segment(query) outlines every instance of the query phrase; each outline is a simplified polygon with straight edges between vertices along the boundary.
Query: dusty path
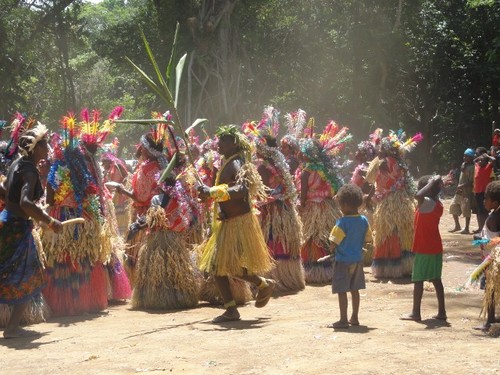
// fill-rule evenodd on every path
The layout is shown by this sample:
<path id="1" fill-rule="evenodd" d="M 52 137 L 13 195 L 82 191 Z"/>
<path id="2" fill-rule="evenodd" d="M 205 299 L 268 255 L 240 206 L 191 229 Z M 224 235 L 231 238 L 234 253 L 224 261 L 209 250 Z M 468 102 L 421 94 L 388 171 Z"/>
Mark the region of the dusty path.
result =
<path id="1" fill-rule="evenodd" d="M 425 290 L 422 307 L 423 321 L 418 323 L 399 320 L 399 315 L 411 309 L 412 286 L 408 280 L 381 282 L 373 279 L 366 267 L 367 289 L 362 292 L 360 318 L 361 326 L 344 331 L 336 331 L 326 328 L 327 324 L 338 319 L 338 306 L 336 297 L 331 294 L 329 286 L 309 287 L 301 293 L 272 299 L 268 306 L 258 310 L 250 304 L 241 309 L 242 321 L 221 326 L 213 325 L 209 320 L 221 311 L 204 305 L 192 310 L 155 313 L 130 310 L 129 304 L 111 306 L 105 314 L 55 319 L 29 328 L 42 332 L 40 336 L 33 339 L 0 340 L 0 371 L 4 374 L 100 374 L 161 373 L 188 374 L 403 374 L 500 374 L 499 339 L 491 338 L 471 328 L 481 323 L 479 316 L 482 294 L 479 289 L 459 290 L 467 276 L 479 261 L 477 251 L 470 246 L 470 236 L 446 233 L 452 223 L 446 213 L 441 227 L 445 249 L 443 279 L 445 285 L 448 325 L 429 318 L 437 311 L 434 291 Z"/>

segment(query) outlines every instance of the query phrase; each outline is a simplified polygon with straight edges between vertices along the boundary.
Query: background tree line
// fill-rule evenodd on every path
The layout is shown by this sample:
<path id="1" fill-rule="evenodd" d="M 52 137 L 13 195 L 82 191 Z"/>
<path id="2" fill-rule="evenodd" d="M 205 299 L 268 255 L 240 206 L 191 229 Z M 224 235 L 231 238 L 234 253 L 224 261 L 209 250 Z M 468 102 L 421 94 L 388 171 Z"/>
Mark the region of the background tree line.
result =
<path id="1" fill-rule="evenodd" d="M 209 118 L 212 128 L 221 123 L 237 123 L 258 117 L 265 105 L 272 104 L 284 113 L 301 108 L 316 119 L 317 128 L 331 119 L 349 127 L 357 139 L 364 139 L 376 127 L 395 130 L 402 127 L 410 134 L 421 130 L 426 140 L 412 156 L 425 172 L 461 158 L 464 147 L 490 145 L 492 120 L 499 122 L 500 88 L 500 3 L 494 0 L 364 0 L 105 0 L 96 4 L 78 0 L 0 0 L 0 118 L 9 120 L 15 111 L 24 111 L 39 118 L 55 130 L 59 119 L 66 111 L 84 107 L 102 109 L 105 116 L 116 104 L 125 106 L 124 118 L 149 118 L 151 111 L 166 111 L 124 58 L 128 57 L 148 72 L 150 68 L 139 31 L 142 28 L 159 62 L 166 68 L 177 21 L 181 26 L 178 55 L 188 53 L 180 96 L 181 114 L 187 123 L 198 117 Z M 128 150 L 145 128 L 123 125 L 116 130 L 122 144 Z"/>

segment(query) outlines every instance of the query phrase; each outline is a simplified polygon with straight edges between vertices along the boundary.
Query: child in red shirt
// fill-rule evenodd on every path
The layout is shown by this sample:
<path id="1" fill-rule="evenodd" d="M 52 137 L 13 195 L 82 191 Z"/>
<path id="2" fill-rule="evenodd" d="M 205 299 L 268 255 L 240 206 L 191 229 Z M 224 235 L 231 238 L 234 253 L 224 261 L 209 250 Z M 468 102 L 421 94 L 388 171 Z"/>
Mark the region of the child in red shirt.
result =
<path id="1" fill-rule="evenodd" d="M 415 255 L 415 259 L 412 272 L 412 282 L 414 283 L 413 300 L 413 308 L 411 313 L 402 315 L 400 319 L 403 320 L 421 321 L 421 302 L 423 294 L 424 281 L 429 280 L 433 283 L 435 289 L 438 302 L 438 314 L 432 318 L 447 321 L 445 306 L 444 288 L 441 280 L 443 247 L 439 230 L 439 222 L 443 212 L 443 206 L 439 199 L 439 195 L 442 185 L 441 175 L 431 176 L 427 175 L 420 178 L 418 182 L 418 191 L 415 197 L 418 203 L 418 206 L 415 212 L 415 218 L 414 223 L 415 231 L 412 249 Z"/>
<path id="2" fill-rule="evenodd" d="M 478 148 L 475 153 L 480 155 L 474 159 L 475 166 L 473 191 L 477 209 L 477 213 L 478 229 L 472 233 L 475 234 L 480 233 L 488 216 L 488 212 L 484 205 L 484 196 L 487 185 L 492 181 L 493 169 L 496 159 L 486 153 L 484 148 Z"/>

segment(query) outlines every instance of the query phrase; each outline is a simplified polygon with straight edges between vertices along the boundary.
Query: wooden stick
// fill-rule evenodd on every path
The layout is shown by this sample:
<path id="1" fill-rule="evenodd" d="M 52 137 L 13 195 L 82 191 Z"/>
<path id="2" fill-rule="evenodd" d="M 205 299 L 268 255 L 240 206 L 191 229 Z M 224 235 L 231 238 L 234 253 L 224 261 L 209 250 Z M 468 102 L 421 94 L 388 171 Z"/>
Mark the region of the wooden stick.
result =
<path id="1" fill-rule="evenodd" d="M 72 218 L 74 219 L 69 219 L 61 222 L 62 225 L 78 224 L 82 224 L 86 221 L 85 220 L 84 218 Z"/>

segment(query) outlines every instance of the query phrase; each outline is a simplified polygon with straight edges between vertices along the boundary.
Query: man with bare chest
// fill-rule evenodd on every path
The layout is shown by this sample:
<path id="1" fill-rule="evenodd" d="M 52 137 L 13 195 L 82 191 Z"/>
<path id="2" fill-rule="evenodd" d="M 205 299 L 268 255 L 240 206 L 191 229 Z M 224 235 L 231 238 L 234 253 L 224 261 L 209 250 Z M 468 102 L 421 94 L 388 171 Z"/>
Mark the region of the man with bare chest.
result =
<path id="1" fill-rule="evenodd" d="M 223 164 L 217 176 L 215 184 L 212 188 L 204 185 L 198 188 L 199 196 L 203 201 L 213 197 L 217 206 L 217 214 L 214 220 L 211 237 L 206 241 L 200 263 L 200 269 L 213 275 L 218 289 L 221 294 L 224 303 L 225 313 L 213 319 L 213 323 L 221 323 L 238 320 L 240 316 L 229 286 L 229 277 L 236 277 L 257 285 L 258 291 L 255 307 L 264 307 L 271 297 L 275 284 L 274 280 L 266 279 L 258 275 L 269 272 L 272 267 L 272 261 L 262 234 L 257 217 L 252 211 L 251 200 L 252 196 L 262 190 L 263 186 L 257 171 L 245 156 L 250 150 L 249 143 L 233 124 L 219 128 L 217 134 L 219 138 L 218 145 L 220 153 L 223 157 Z"/>

